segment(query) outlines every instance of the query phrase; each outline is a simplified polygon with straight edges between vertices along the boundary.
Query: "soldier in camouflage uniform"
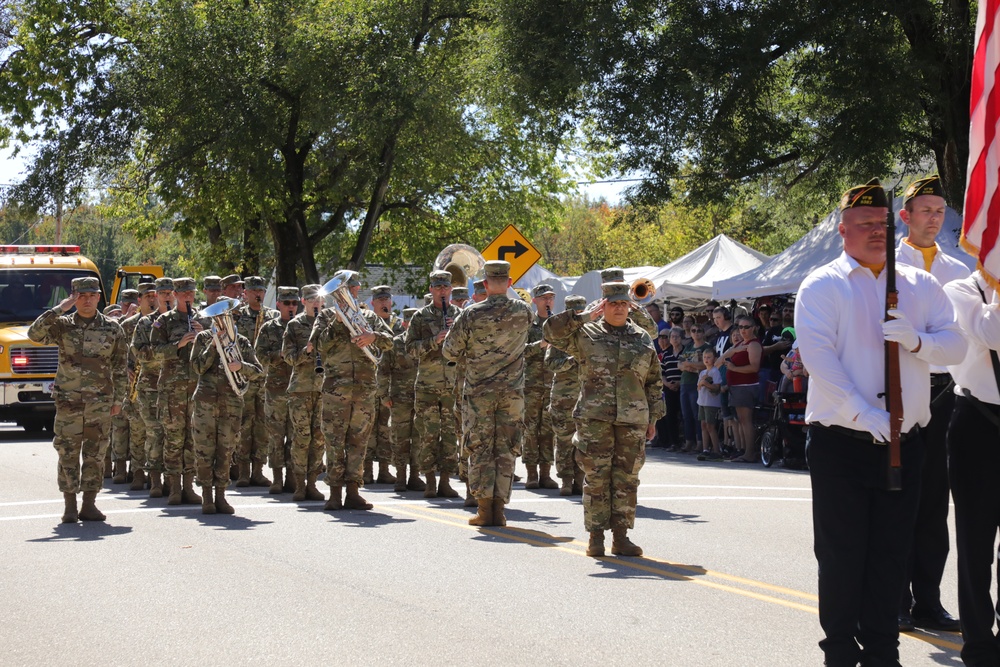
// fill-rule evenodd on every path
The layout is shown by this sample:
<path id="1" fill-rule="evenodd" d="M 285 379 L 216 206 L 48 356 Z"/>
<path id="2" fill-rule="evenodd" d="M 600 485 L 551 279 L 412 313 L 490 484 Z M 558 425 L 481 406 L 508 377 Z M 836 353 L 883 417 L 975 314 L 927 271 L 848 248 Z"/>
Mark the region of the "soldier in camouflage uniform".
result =
<path id="1" fill-rule="evenodd" d="M 203 284 L 202 291 L 206 298 L 205 307 L 212 305 L 217 302 L 222 295 L 222 277 L 213 275 L 203 277 Z"/>
<path id="2" fill-rule="evenodd" d="M 128 483 L 130 471 L 133 476 L 143 462 L 138 455 L 145 437 L 144 429 L 135 404 L 127 390 L 121 413 L 112 417 L 111 440 L 111 447 L 114 463 L 113 483 L 118 484 Z M 119 296 L 122 306 L 126 308 L 122 318 L 118 320 L 123 329 L 127 347 L 141 314 L 138 310 L 139 291 L 134 289 L 124 289 Z M 127 358 L 127 372 L 128 382 L 127 387 L 131 388 L 137 369 L 133 355 L 128 351 Z M 130 457 L 132 461 L 131 471 L 127 468 Z"/>
<path id="3" fill-rule="evenodd" d="M 537 311 L 529 334 L 525 357 L 525 378 L 524 389 L 525 411 L 525 429 L 523 461 L 527 469 L 526 489 L 555 489 L 559 486 L 551 477 L 551 467 L 554 459 L 552 425 L 547 409 L 553 374 L 545 367 L 544 358 L 548 344 L 542 336 L 542 326 L 554 306 L 555 293 L 550 284 L 538 284 L 532 291 L 532 300 Z"/>
<path id="4" fill-rule="evenodd" d="M 395 484 L 396 479 L 389 470 L 389 465 L 392 459 L 392 447 L 389 423 L 391 411 L 391 402 L 389 398 L 390 380 L 387 364 L 387 357 L 383 354 L 378 365 L 375 410 L 375 424 L 371 433 L 365 458 L 364 475 L 365 483 Z M 404 332 L 401 320 L 392 314 L 392 295 L 390 286 L 381 285 L 372 288 L 371 306 L 373 311 L 384 324 L 384 330 L 395 336 Z M 380 464 L 377 479 L 373 474 L 373 464 L 376 460 Z"/>
<path id="5" fill-rule="evenodd" d="M 485 284 L 485 279 L 475 280 L 473 286 L 474 290 L 471 299 L 472 303 L 479 303 L 486 300 L 487 294 Z"/>
<path id="6" fill-rule="evenodd" d="M 645 443 L 655 432 L 655 422 L 663 415 L 665 408 L 661 399 L 660 366 L 649 334 L 627 320 L 631 304 L 628 283 L 613 282 L 602 285 L 604 298 L 592 312 L 580 313 L 569 310 L 548 320 L 544 327 L 545 339 L 576 359 L 580 370 L 581 393 L 575 409 L 577 459 L 585 474 L 583 497 L 585 527 L 590 533 L 587 555 L 604 556 L 604 532 L 609 526 L 613 533 L 612 554 L 638 557 L 643 551 L 628 539 L 627 532 L 634 524 L 639 471 L 645 461 Z"/>
<path id="7" fill-rule="evenodd" d="M 244 406 L 241 429 L 241 441 L 235 455 L 239 475 L 236 487 L 259 486 L 270 486 L 271 481 L 262 474 L 263 467 L 267 463 L 268 449 L 268 432 L 264 405 L 263 378 L 252 381 L 244 397 Z M 263 307 L 263 300 L 266 289 L 266 282 L 259 276 L 248 276 L 244 282 L 244 302 L 234 313 L 234 319 L 238 332 L 244 336 L 254 345 L 264 323 L 279 316 L 276 310 Z"/>
<path id="8" fill-rule="evenodd" d="M 658 335 L 658 329 L 657 325 L 644 308 L 640 307 L 636 304 L 632 303 L 628 319 L 646 331 L 651 337 L 655 341 Z M 624 269 L 618 267 L 602 269 L 600 274 L 602 285 L 611 282 L 624 282 Z M 595 307 L 597 303 L 592 303 L 590 307 Z"/>
<path id="9" fill-rule="evenodd" d="M 550 415 L 555 446 L 556 470 L 561 481 L 560 496 L 582 495 L 584 472 L 575 459 L 576 448 L 572 441 L 576 429 L 573 417 L 573 412 L 580 393 L 579 369 L 575 358 L 560 349 L 550 345 L 546 350 L 544 362 L 549 371 L 553 374 L 548 410 Z M 586 306 L 586 298 L 574 294 L 565 299 L 566 310 L 582 313 Z"/>
<path id="10" fill-rule="evenodd" d="M 126 365 L 127 345 L 120 325 L 96 311 L 101 296 L 100 283 L 96 276 L 72 279 L 72 293 L 55 307 L 42 313 L 28 329 L 28 337 L 36 343 L 59 346 L 59 360 L 53 393 L 56 409 L 53 444 L 59 456 L 57 480 L 66 504 L 62 522 L 73 523 L 80 519 L 87 521 L 103 521 L 107 517 L 96 508 L 95 501 L 102 484 L 102 469 L 111 417 L 120 412 L 127 387 Z M 83 491 L 83 506 L 78 511 L 76 494 Z M 66 314 L 75 306 L 78 311 L 72 315 Z"/>
<path id="11" fill-rule="evenodd" d="M 469 507 L 477 507 L 477 502 L 471 491 L 468 479 L 468 469 L 469 461 L 467 447 L 467 430 L 463 422 L 463 397 L 465 389 L 465 361 L 464 357 L 456 363 L 456 376 L 454 396 L 455 400 L 455 408 L 456 432 L 458 436 L 459 460 L 458 472 L 459 480 L 465 484 L 466 494 L 464 506 Z M 470 302 L 468 296 L 468 287 L 452 287 L 452 303 L 463 310 Z M 483 290 L 485 295 L 485 286 Z"/>
<path id="12" fill-rule="evenodd" d="M 324 510 L 337 510 L 342 508 L 368 510 L 373 506 L 359 495 L 359 488 L 363 483 L 364 458 L 371 430 L 374 424 L 374 409 L 376 385 L 376 365 L 364 352 L 364 348 L 369 346 L 375 355 L 392 347 L 392 337 L 382 326 L 377 315 L 366 309 L 359 309 L 358 313 L 367 323 L 372 332 L 352 336 L 331 307 L 320 312 L 315 321 L 310 341 L 321 354 L 324 364 L 322 430 L 326 442 L 327 464 L 327 482 L 331 488 L 331 497 L 324 506 Z M 350 275 L 347 284 L 355 301 L 361 286 L 355 272 L 342 272 Z M 346 484 L 346 496 L 342 499 L 342 487 Z"/>
<path id="13" fill-rule="evenodd" d="M 449 476 L 456 474 L 458 467 L 458 445 L 454 412 L 454 392 L 456 364 L 441 357 L 441 345 L 448 331 L 461 311 L 447 302 L 452 289 L 450 272 L 441 270 L 430 273 L 431 304 L 425 306 L 414 315 L 404 337 L 406 353 L 417 359 L 418 367 L 415 383 L 414 413 L 420 417 L 415 422 L 417 455 L 419 471 L 427 477 L 424 497 L 459 497 L 449 484 Z M 442 477 L 439 484 L 435 478 L 438 473 Z"/>
<path id="14" fill-rule="evenodd" d="M 137 401 L 140 415 L 145 425 L 146 439 L 143 448 L 145 468 L 149 473 L 150 483 L 149 498 L 162 498 L 163 444 L 164 429 L 158 415 L 158 384 L 161 364 L 155 357 L 151 341 L 152 326 L 156 319 L 173 308 L 174 299 L 173 280 L 167 276 L 155 280 L 154 287 L 157 310 L 139 319 L 133 334 L 130 348 L 138 364 L 139 372 Z M 141 486 L 136 488 L 134 482 L 131 490 L 140 490 Z"/>
<path id="15" fill-rule="evenodd" d="M 300 502 L 306 500 L 326 500 L 325 496 L 316 488 L 316 480 L 322 469 L 324 442 L 322 432 L 322 403 L 320 391 L 323 381 L 323 369 L 317 353 L 309 339 L 317 316 L 323 304 L 319 285 L 310 284 L 302 287 L 303 312 L 293 318 L 286 327 L 283 335 L 281 355 L 291 369 L 288 387 L 288 408 L 293 430 L 291 453 L 291 467 L 286 467 L 286 474 L 291 475 L 295 487 L 293 501 Z"/>
<path id="16" fill-rule="evenodd" d="M 403 312 L 403 333 L 396 335 L 393 340 L 393 348 L 383 353 L 385 371 L 389 377 L 390 426 L 393 461 L 397 471 L 394 492 L 423 491 L 427 488 L 417 471 L 417 450 L 412 445 L 414 418 L 414 386 L 417 369 L 417 361 L 406 353 L 404 338 L 411 319 L 418 309 L 414 308 L 405 308 Z M 405 474 L 409 465 L 409 477 Z"/>
<path id="17" fill-rule="evenodd" d="M 221 279 L 220 284 L 222 291 L 222 296 L 232 299 L 238 300 L 242 300 L 244 293 L 244 281 L 236 274 L 231 274 Z"/>
<path id="18" fill-rule="evenodd" d="M 469 479 L 472 494 L 477 500 L 477 514 L 468 523 L 479 526 L 505 526 L 504 506 L 510 499 L 515 461 L 523 442 L 524 380 L 524 362 L 527 338 L 532 319 L 530 307 L 519 299 L 509 299 L 506 294 L 511 284 L 508 261 L 488 261 L 485 266 L 488 296 L 486 301 L 471 306 L 463 311 L 443 343 L 442 352 L 446 359 L 466 359 L 466 396 L 464 420 L 468 431 Z"/>
<path id="19" fill-rule="evenodd" d="M 168 505 L 189 504 L 202 504 L 202 499 L 193 489 L 195 464 L 191 430 L 192 398 L 198 378 L 190 362 L 190 352 L 196 336 L 202 330 L 211 326 L 211 322 L 199 320 L 193 311 L 196 284 L 192 277 L 174 279 L 176 305 L 174 309 L 160 316 L 153 322 L 150 337 L 154 357 L 161 362 L 158 390 L 158 417 L 163 427 L 163 468 L 169 487 Z"/>
<path id="20" fill-rule="evenodd" d="M 294 477 L 291 473 L 292 463 L 290 453 L 293 431 L 288 405 L 288 385 L 292 369 L 281 356 L 282 341 L 287 324 L 295 314 L 299 303 L 299 291 L 297 287 L 278 287 L 276 293 L 279 318 L 268 320 L 262 327 L 255 345 L 256 356 L 266 372 L 263 382 L 264 392 L 265 422 L 268 433 L 268 457 L 274 480 L 269 489 L 270 494 L 278 494 L 284 491 L 290 492 L 294 490 Z M 283 482 L 283 474 L 287 468 L 288 474 Z"/>
<path id="21" fill-rule="evenodd" d="M 263 377 L 263 370 L 249 342 L 244 336 L 237 334 L 236 344 L 242 361 L 227 361 L 219 355 L 213 331 L 209 329 L 201 332 L 196 336 L 191 352 L 191 365 L 199 377 L 193 397 L 192 433 L 198 482 L 202 489 L 202 514 L 233 514 L 234 510 L 224 496 L 230 481 L 230 466 L 233 450 L 239 442 L 243 399 L 233 388 L 223 367 L 224 362 L 232 373 L 240 373 L 248 382 Z"/>
<path id="22" fill-rule="evenodd" d="M 460 309 L 464 309 L 469 303 L 469 292 L 467 287 L 457 286 L 453 288 L 451 296 L 451 303 Z"/>

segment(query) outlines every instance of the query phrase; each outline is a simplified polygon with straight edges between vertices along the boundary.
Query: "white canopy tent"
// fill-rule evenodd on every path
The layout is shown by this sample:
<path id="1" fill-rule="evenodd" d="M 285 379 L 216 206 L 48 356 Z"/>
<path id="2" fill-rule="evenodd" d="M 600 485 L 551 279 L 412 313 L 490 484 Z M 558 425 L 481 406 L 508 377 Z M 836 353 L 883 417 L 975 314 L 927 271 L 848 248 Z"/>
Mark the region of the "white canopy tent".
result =
<path id="1" fill-rule="evenodd" d="M 752 270 L 768 260 L 769 256 L 759 252 L 724 235 L 720 234 L 698 248 L 646 276 L 656 287 L 656 299 L 687 308 L 700 304 L 712 298 L 712 289 L 715 282 Z"/>
<path id="2" fill-rule="evenodd" d="M 560 312 L 565 308 L 564 303 L 565 297 L 571 294 L 576 278 L 562 278 L 547 269 L 536 263 L 513 286 L 517 288 L 522 288 L 530 291 L 537 285 L 545 283 L 551 285 L 555 293 L 555 301 L 554 312 Z"/>
<path id="3" fill-rule="evenodd" d="M 837 230 L 841 213 L 837 210 L 828 215 L 821 223 L 784 251 L 757 268 L 731 278 L 715 282 L 712 293 L 714 300 L 725 300 L 795 293 L 806 276 L 815 269 L 834 260 L 843 250 L 842 240 Z M 972 271 L 975 267 L 975 260 L 961 249 L 958 244 L 961 228 L 961 217 L 950 206 L 946 211 L 945 221 L 937 240 L 942 251 L 966 264 Z M 894 206 L 897 211 L 897 242 L 907 234 L 906 227 L 900 220 L 898 213 L 902 205 L 902 198 L 897 198 Z"/>

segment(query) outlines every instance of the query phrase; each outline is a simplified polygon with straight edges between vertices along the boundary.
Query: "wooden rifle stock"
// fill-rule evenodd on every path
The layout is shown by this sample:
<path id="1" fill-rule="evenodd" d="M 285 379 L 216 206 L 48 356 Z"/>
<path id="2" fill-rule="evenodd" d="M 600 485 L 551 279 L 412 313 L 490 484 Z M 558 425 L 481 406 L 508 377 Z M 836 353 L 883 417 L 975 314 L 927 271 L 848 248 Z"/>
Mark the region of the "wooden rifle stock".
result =
<path id="1" fill-rule="evenodd" d="M 888 448 L 886 479 L 886 489 L 892 491 L 902 490 L 900 440 L 903 417 L 899 355 L 899 344 L 893 341 L 885 341 L 885 362 L 886 384 L 885 402 L 889 415 L 890 437 Z M 898 291 L 896 285 L 895 258 L 895 216 L 893 208 L 893 192 L 887 192 L 888 208 L 886 224 L 886 312 L 885 321 L 892 319 L 887 312 L 898 307 Z"/>

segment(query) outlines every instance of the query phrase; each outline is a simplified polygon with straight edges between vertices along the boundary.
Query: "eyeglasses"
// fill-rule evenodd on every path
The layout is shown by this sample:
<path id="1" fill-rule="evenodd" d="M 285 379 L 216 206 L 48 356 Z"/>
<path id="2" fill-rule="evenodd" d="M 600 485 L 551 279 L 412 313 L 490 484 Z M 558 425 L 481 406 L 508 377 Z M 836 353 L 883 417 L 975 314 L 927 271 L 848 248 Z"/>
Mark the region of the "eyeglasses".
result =
<path id="1" fill-rule="evenodd" d="M 699 328 L 691 328 L 691 332 L 694 333 L 703 333 L 704 331 L 703 329 Z"/>
<path id="2" fill-rule="evenodd" d="M 752 329 L 755 327 L 752 325 L 739 325 L 738 328 L 742 330 L 747 329 Z"/>
<path id="3" fill-rule="evenodd" d="M 284 300 L 280 303 L 285 306 L 294 306 L 298 304 L 298 301 L 292 300 Z"/>
<path id="4" fill-rule="evenodd" d="M 781 320 L 781 318 L 776 316 L 771 316 L 769 319 L 769 321 L 774 322 L 780 322 Z"/>

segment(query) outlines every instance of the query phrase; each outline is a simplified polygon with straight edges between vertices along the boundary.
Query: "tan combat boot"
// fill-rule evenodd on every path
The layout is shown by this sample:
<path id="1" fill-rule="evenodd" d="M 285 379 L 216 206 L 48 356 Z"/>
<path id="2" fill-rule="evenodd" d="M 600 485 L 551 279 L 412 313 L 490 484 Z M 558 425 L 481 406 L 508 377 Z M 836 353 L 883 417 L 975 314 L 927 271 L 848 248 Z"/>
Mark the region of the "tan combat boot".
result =
<path id="1" fill-rule="evenodd" d="M 572 490 L 573 488 L 573 495 L 577 496 L 581 496 L 583 494 L 584 478 L 584 473 L 581 471 L 577 471 L 574 476 Z"/>
<path id="2" fill-rule="evenodd" d="M 79 513 L 80 520 L 85 521 L 106 521 L 106 516 L 98 510 L 95 504 L 97 491 L 85 491 L 82 493 L 83 501 Z"/>
<path id="3" fill-rule="evenodd" d="M 411 491 L 423 492 L 427 488 L 425 483 L 419 476 L 416 466 L 412 464 L 410 466 L 409 476 L 406 483 L 406 488 Z"/>
<path id="4" fill-rule="evenodd" d="M 364 463 L 363 472 L 363 480 L 364 484 L 370 484 L 374 483 L 373 465 L 373 461 L 366 460 Z"/>
<path id="5" fill-rule="evenodd" d="M 492 502 L 493 518 L 493 526 L 506 526 L 507 524 L 504 509 L 505 503 L 502 498 L 494 497 Z"/>
<path id="6" fill-rule="evenodd" d="M 265 477 L 262 471 L 263 463 L 254 462 L 252 465 L 252 471 L 249 479 L 249 483 L 251 486 L 262 487 L 269 487 L 271 484 L 271 480 Z"/>
<path id="7" fill-rule="evenodd" d="M 77 500 L 76 493 L 63 493 L 65 509 L 61 519 L 62 523 L 76 523 L 79 519 L 79 514 L 77 506 Z"/>
<path id="8" fill-rule="evenodd" d="M 539 484 L 538 465 L 527 465 L 527 479 L 525 483 L 525 489 L 535 489 L 539 488 Z"/>
<path id="9" fill-rule="evenodd" d="M 242 488 L 250 486 L 250 462 L 239 462 L 237 465 L 238 474 L 235 486 Z"/>
<path id="10" fill-rule="evenodd" d="M 613 527 L 612 554 L 617 555 L 631 557 L 636 557 L 641 556 L 643 552 L 641 548 L 630 541 L 627 536 L 627 528 L 623 527 Z"/>
<path id="11" fill-rule="evenodd" d="M 112 478 L 113 472 L 113 467 L 112 456 L 110 446 L 108 448 L 105 459 L 104 472 L 103 476 L 105 479 Z"/>
<path id="12" fill-rule="evenodd" d="M 207 515 L 210 514 L 215 514 L 217 510 L 213 497 L 213 489 L 211 485 L 202 485 L 202 495 L 203 499 L 202 504 L 202 513 Z"/>
<path id="13" fill-rule="evenodd" d="M 167 502 L 168 505 L 180 505 L 182 502 L 182 489 L 180 481 L 180 476 L 176 475 L 168 475 L 166 479 L 169 486 L 169 494 Z"/>
<path id="14" fill-rule="evenodd" d="M 122 484 L 127 482 L 128 473 L 127 470 L 127 461 L 124 459 L 120 459 L 113 462 L 113 472 L 112 483 L 117 484 Z"/>
<path id="15" fill-rule="evenodd" d="M 193 490 L 194 473 L 187 473 L 182 476 L 183 482 L 182 490 L 181 491 L 183 504 L 202 504 L 202 498 Z"/>
<path id="16" fill-rule="evenodd" d="M 477 515 L 469 519 L 468 524 L 476 526 L 493 526 L 493 498 L 477 499 Z"/>
<path id="17" fill-rule="evenodd" d="M 449 480 L 449 476 L 445 474 L 442 474 L 437 488 L 437 496 L 445 498 L 456 498 L 460 496 L 451 486 Z"/>
<path id="18" fill-rule="evenodd" d="M 282 473 L 282 468 L 278 467 L 272 467 L 273 479 L 274 480 L 269 487 L 269 494 L 279 494 L 283 492 L 284 488 Z"/>
<path id="19" fill-rule="evenodd" d="M 142 468 L 136 467 L 133 473 L 133 480 L 128 490 L 135 491 L 140 491 L 145 487 L 146 477 L 145 472 Z"/>
<path id="20" fill-rule="evenodd" d="M 561 485 L 559 495 L 562 496 L 571 496 L 573 492 L 573 477 L 564 477 L 561 481 Z"/>
<path id="21" fill-rule="evenodd" d="M 369 510 L 373 508 L 372 504 L 367 502 L 359 493 L 359 485 L 355 482 L 348 482 L 343 506 L 347 509 Z"/>
<path id="22" fill-rule="evenodd" d="M 605 545 L 604 530 L 592 530 L 590 533 L 590 537 L 586 553 L 587 556 L 592 557 L 601 557 L 605 555 Z"/>
<path id="23" fill-rule="evenodd" d="M 162 480 L 162 475 L 161 471 L 155 470 L 150 472 L 150 481 L 149 498 L 161 498 L 163 495 Z"/>
<path id="24" fill-rule="evenodd" d="M 388 462 L 380 461 L 379 464 L 379 471 L 376 480 L 377 483 L 382 484 L 394 484 L 396 481 L 396 477 L 391 474 Z"/>
<path id="25" fill-rule="evenodd" d="M 559 488 L 559 484 L 550 477 L 551 468 L 551 464 L 541 464 L 539 467 L 539 487 L 546 489 L 555 489 Z"/>
<path id="26" fill-rule="evenodd" d="M 318 474 L 316 473 L 311 473 L 307 475 L 305 492 L 306 496 L 306 500 L 313 501 L 322 501 L 326 499 L 322 492 L 316 486 Z"/>
<path id="27" fill-rule="evenodd" d="M 331 486 L 331 494 L 324 506 L 324 511 L 331 511 L 340 510 L 344 507 L 342 499 L 342 486 Z"/>
<path id="28" fill-rule="evenodd" d="M 396 479 L 394 487 L 394 492 L 401 493 L 407 491 L 406 465 L 401 466 L 397 466 L 397 470 Z"/>
<path id="29" fill-rule="evenodd" d="M 234 508 L 229 504 L 225 497 L 225 486 L 217 486 L 215 489 L 215 508 L 218 513 L 227 514 L 234 514 L 235 512 Z"/>
<path id="30" fill-rule="evenodd" d="M 295 475 L 289 471 L 289 475 L 294 477 L 295 485 L 295 490 L 292 497 L 293 501 L 300 502 L 305 501 L 306 497 L 306 480 L 305 476 Z"/>
<path id="31" fill-rule="evenodd" d="M 478 503 L 471 493 L 471 489 L 467 481 L 466 484 L 466 497 L 464 503 L 464 507 L 477 507 Z"/>
<path id="32" fill-rule="evenodd" d="M 433 498 L 437 497 L 437 486 L 435 473 L 430 472 L 426 474 L 426 486 L 424 490 L 424 498 Z"/>

